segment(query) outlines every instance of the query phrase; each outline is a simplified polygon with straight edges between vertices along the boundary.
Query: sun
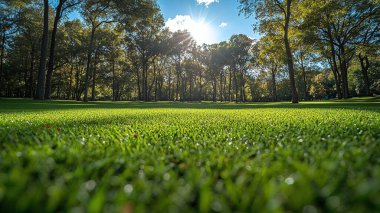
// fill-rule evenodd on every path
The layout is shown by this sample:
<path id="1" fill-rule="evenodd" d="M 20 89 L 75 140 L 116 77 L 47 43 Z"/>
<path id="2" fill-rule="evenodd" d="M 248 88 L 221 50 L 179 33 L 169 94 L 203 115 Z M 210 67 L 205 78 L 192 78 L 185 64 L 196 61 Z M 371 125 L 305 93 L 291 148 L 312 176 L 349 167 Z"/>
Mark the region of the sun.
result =
<path id="1" fill-rule="evenodd" d="M 167 22 L 165 23 L 171 32 L 175 32 L 179 30 L 187 30 L 191 35 L 196 42 L 200 45 L 205 43 L 206 44 L 212 44 L 217 42 L 217 39 L 216 32 L 213 28 L 211 24 L 211 22 L 206 22 L 206 18 L 204 16 L 200 16 L 198 19 L 194 19 L 193 16 L 189 15 L 178 15 L 174 18 L 169 18 Z"/>
<path id="2" fill-rule="evenodd" d="M 188 29 L 195 41 L 199 44 L 204 44 L 202 43 L 211 44 L 215 42 L 215 34 L 213 29 L 209 24 L 202 20 L 198 21 L 193 21 L 189 24 Z"/>

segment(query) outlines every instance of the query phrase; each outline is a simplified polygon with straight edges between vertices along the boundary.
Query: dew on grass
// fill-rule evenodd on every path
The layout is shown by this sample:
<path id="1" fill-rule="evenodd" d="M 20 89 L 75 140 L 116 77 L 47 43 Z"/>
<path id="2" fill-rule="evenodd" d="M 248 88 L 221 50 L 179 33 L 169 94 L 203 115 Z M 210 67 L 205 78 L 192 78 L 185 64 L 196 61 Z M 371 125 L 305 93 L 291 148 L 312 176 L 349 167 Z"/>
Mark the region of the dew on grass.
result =
<path id="1" fill-rule="evenodd" d="M 163 178 L 165 181 L 169 181 L 171 176 L 170 175 L 169 173 L 165 173 L 163 177 Z"/>
<path id="2" fill-rule="evenodd" d="M 291 177 L 287 177 L 285 180 L 285 182 L 287 185 L 291 185 L 294 184 L 295 180 L 294 181 L 293 177 L 289 176 Z"/>
<path id="3" fill-rule="evenodd" d="M 90 180 L 86 182 L 85 185 L 85 186 L 88 191 L 91 191 L 95 189 L 96 185 L 96 181 L 92 180 Z"/>
<path id="4" fill-rule="evenodd" d="M 133 191 L 133 186 L 130 184 L 126 184 L 124 187 L 124 192 L 127 194 L 131 194 Z"/>

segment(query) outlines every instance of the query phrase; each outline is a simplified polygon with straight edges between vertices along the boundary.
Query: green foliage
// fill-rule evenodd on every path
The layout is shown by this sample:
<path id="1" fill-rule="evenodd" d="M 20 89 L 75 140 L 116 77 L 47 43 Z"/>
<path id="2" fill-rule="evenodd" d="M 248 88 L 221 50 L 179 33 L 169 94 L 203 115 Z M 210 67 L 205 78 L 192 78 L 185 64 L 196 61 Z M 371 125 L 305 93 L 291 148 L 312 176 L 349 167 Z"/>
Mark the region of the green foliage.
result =
<path id="1" fill-rule="evenodd" d="M 12 99 L 0 99 L 0 212 L 26 212 L 32 211 L 47 212 L 65 211 L 92 212 L 116 212 L 122 210 L 140 212 L 210 212 L 254 212 L 316 211 L 327 212 L 375 212 L 380 210 L 380 100 L 376 98 L 334 102 L 311 102 L 294 105 L 284 103 L 250 104 L 174 103 L 101 102 L 88 104 L 68 101 L 56 101 L 42 102 Z"/>

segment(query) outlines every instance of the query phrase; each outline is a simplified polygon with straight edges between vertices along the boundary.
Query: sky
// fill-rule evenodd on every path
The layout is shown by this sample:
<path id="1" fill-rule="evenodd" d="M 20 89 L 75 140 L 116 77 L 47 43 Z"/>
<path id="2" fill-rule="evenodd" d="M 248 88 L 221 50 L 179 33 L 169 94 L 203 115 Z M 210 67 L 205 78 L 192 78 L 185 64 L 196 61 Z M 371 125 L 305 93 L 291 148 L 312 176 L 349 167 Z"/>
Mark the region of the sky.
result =
<path id="1" fill-rule="evenodd" d="M 227 41 L 233 34 L 244 34 L 252 38 L 257 39 L 261 36 L 253 31 L 252 25 L 255 21 L 254 17 L 247 18 L 243 15 L 239 15 L 239 4 L 237 0 L 157 0 L 165 20 L 165 25 L 173 32 L 180 30 L 188 30 L 194 39 L 199 44 L 209 44 L 218 43 L 222 41 Z M 80 16 L 77 11 L 70 14 L 70 18 L 77 18 Z M 56 4 L 56 0 L 49 0 L 53 5 Z"/>
<path id="2" fill-rule="evenodd" d="M 259 38 L 258 34 L 253 32 L 252 25 L 255 21 L 253 17 L 246 18 L 243 14 L 239 16 L 239 12 L 238 8 L 239 4 L 236 0 L 157 0 L 165 20 L 166 26 L 172 31 L 187 29 L 192 35 L 198 44 L 207 43 L 205 44 L 210 44 L 228 40 L 233 34 L 245 34 L 252 38 Z"/>

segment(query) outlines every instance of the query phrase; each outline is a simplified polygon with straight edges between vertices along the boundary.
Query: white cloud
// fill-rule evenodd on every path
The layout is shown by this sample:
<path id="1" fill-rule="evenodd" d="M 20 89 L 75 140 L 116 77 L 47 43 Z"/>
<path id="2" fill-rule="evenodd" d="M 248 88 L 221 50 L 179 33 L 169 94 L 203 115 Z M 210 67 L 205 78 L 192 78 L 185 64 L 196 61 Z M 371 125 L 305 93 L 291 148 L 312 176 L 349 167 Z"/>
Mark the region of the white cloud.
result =
<path id="1" fill-rule="evenodd" d="M 228 26 L 228 23 L 224 22 L 221 22 L 219 26 L 220 28 L 224 28 Z"/>
<path id="2" fill-rule="evenodd" d="M 203 20 L 195 20 L 189 15 L 176 15 L 176 17 L 174 18 L 169 18 L 166 22 L 166 27 L 168 27 L 171 32 L 174 32 L 180 30 L 187 30 L 198 44 L 202 44 L 204 43 L 209 44 L 216 43 L 216 36 L 214 31 L 212 27 L 207 23 Z"/>
<path id="3" fill-rule="evenodd" d="M 173 19 L 169 18 L 167 22 L 166 21 L 166 26 L 168 27 L 170 31 L 174 32 L 180 30 L 188 30 L 190 26 L 194 25 L 194 21 L 195 22 L 189 15 L 178 15 Z"/>
<path id="4" fill-rule="evenodd" d="M 210 5 L 210 4 L 219 2 L 219 0 L 196 0 L 198 4 L 204 4 L 206 6 Z"/>

